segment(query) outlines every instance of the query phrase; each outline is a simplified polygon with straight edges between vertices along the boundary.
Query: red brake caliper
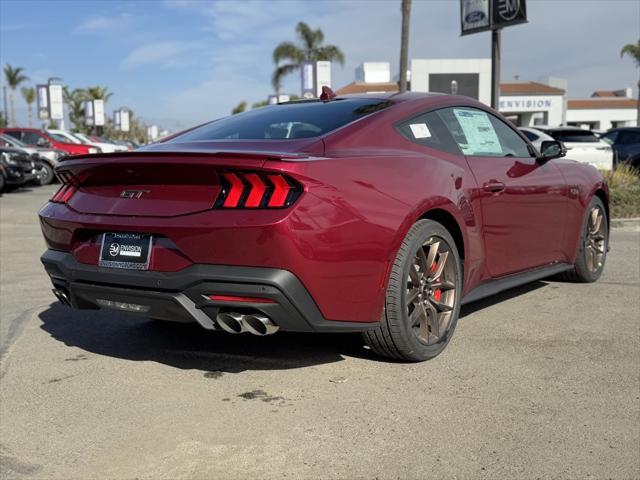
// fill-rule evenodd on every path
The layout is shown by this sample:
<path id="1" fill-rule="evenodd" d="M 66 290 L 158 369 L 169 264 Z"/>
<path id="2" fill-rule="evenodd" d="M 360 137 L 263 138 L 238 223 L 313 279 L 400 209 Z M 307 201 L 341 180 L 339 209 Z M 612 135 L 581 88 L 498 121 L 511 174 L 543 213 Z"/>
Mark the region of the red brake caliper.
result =
<path id="1" fill-rule="evenodd" d="M 433 298 L 439 303 L 441 299 L 441 295 L 442 295 L 441 289 L 438 288 L 433 291 Z M 433 263 L 430 268 L 430 273 L 434 273 L 436 271 L 437 267 L 437 262 L 433 262 Z M 438 279 L 433 279 L 436 280 Z"/>

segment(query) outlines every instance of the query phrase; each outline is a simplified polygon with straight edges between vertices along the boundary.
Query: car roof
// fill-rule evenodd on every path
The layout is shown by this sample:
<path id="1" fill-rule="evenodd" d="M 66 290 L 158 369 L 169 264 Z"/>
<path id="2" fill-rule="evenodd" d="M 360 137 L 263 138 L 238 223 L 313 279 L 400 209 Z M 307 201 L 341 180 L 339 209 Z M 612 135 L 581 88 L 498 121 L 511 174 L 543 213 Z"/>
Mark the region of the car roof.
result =
<path id="1" fill-rule="evenodd" d="M 579 127 L 569 126 L 552 126 L 540 125 L 536 125 L 534 128 L 541 130 L 558 131 L 565 131 L 569 132 L 574 131 L 589 132 L 592 130 L 588 129 L 584 129 Z"/>

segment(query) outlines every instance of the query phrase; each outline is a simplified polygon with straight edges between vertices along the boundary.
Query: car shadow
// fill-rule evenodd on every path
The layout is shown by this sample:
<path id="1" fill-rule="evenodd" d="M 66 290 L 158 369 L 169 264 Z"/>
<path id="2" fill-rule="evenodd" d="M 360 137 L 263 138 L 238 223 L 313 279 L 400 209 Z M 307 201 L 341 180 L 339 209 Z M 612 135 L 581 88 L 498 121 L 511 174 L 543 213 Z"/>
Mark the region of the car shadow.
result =
<path id="1" fill-rule="evenodd" d="M 100 310 L 74 310 L 55 302 L 39 314 L 42 329 L 67 346 L 77 347 L 95 354 L 134 361 L 153 361 L 184 370 L 201 370 L 207 375 L 214 375 L 218 372 L 227 373 L 262 370 L 285 370 L 338 362 L 350 357 L 388 363 L 407 363 L 377 356 L 365 347 L 359 334 L 336 334 L 280 332 L 273 336 L 259 337 L 248 334 L 235 335 L 204 330 L 197 323 L 176 323 L 150 320 L 132 315 Z M 539 281 L 511 289 L 488 298 L 463 306 L 460 313 L 461 319 L 475 312 L 546 286 L 547 282 Z"/>
<path id="2" fill-rule="evenodd" d="M 42 329 L 66 345 L 76 347 L 96 354 L 135 361 L 153 361 L 181 369 L 211 372 L 237 373 L 249 370 L 282 370 L 299 368 L 342 361 L 347 356 L 373 358 L 373 354 L 365 349 L 359 334 L 313 334 L 282 332 L 267 337 L 258 337 L 247 333 L 236 335 L 205 330 L 196 323 L 178 323 L 149 320 L 145 318 L 114 312 L 96 310 L 80 311 L 71 309 L 58 303 L 53 303 L 39 314 Z"/>

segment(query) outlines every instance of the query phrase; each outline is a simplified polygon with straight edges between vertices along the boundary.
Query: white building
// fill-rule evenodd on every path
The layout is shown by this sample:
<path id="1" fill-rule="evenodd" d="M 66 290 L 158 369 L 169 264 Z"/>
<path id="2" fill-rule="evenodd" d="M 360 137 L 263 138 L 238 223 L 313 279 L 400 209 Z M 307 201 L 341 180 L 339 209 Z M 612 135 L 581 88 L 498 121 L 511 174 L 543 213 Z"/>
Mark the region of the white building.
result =
<path id="1" fill-rule="evenodd" d="M 638 101 L 632 98 L 632 91 L 630 87 L 619 91 L 596 91 L 589 99 L 576 99 L 568 100 L 567 105 L 566 124 L 590 129 L 603 130 L 619 127 L 630 126 L 637 126 L 637 115 Z"/>
<path id="2" fill-rule="evenodd" d="M 618 126 L 636 126 L 638 101 L 631 97 L 631 89 L 595 92 L 591 99 L 567 100 L 567 80 L 551 77 L 547 77 L 539 81 L 519 81 L 503 82 L 500 86 L 499 109 L 510 121 L 519 126 L 548 125 L 552 126 L 571 125 L 603 130 Z M 469 96 L 489 105 L 491 101 L 491 59 L 413 59 L 410 63 L 410 90 L 420 92 L 434 92 Z M 398 92 L 397 82 L 391 82 L 390 66 L 388 62 L 365 62 L 356 69 L 356 80 L 337 91 L 338 94 Z"/>

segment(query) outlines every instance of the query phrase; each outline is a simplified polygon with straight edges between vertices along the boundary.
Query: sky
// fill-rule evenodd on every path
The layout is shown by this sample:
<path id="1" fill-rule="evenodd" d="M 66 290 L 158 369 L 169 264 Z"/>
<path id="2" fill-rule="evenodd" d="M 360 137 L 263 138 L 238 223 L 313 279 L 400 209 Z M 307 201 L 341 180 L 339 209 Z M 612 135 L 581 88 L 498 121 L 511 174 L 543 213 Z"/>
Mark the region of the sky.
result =
<path id="1" fill-rule="evenodd" d="M 324 31 L 325 43 L 338 45 L 347 57 L 344 67 L 333 65 L 333 86 L 338 89 L 354 80 L 356 66 L 365 61 L 389 61 L 394 75 L 397 71 L 400 46 L 400 0 L 308 0 L 304 1 L 232 0 L 56 1 L 0 0 L 0 64 L 24 67 L 32 84 L 43 83 L 50 77 L 59 77 L 72 88 L 102 85 L 114 93 L 107 107 L 108 112 L 125 105 L 146 121 L 174 131 L 226 115 L 243 99 L 250 104 L 265 99 L 271 93 L 272 51 L 280 41 L 295 40 L 295 26 L 300 20 Z M 502 80 L 536 80 L 549 75 L 568 80 L 568 98 L 586 97 L 596 90 L 636 86 L 640 73 L 631 60 L 619 58 L 622 45 L 637 42 L 640 37 L 640 0 L 527 0 L 529 23 L 505 28 L 502 33 Z M 459 0 L 413 0 L 410 30 L 409 58 L 490 58 L 490 33 L 460 36 Z M 300 75 L 292 74 L 284 83 L 283 92 L 300 93 Z M 26 105 L 17 92 L 16 109 L 18 119 L 26 122 Z"/>

